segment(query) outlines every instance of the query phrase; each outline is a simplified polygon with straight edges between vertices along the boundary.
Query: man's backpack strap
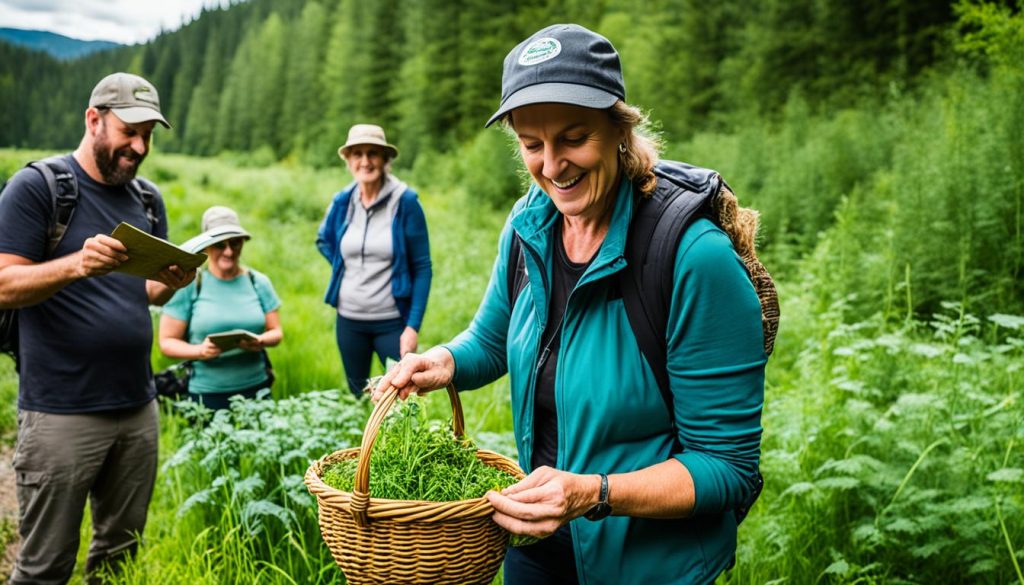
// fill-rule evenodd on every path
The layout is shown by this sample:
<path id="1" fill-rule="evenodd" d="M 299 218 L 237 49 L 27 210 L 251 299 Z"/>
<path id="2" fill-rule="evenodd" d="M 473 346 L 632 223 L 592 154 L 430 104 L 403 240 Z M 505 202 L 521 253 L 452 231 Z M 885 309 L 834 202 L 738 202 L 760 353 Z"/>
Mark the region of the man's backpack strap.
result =
<path id="1" fill-rule="evenodd" d="M 50 257 L 63 237 L 74 213 L 77 204 L 78 194 L 77 180 L 68 160 L 69 155 L 49 157 L 38 161 L 31 162 L 27 165 L 40 173 L 44 179 L 51 197 L 53 216 L 49 227 L 46 258 Z"/>
<path id="2" fill-rule="evenodd" d="M 51 198 L 52 215 L 47 234 L 47 247 L 44 259 L 49 259 L 65 234 L 77 204 L 78 192 L 77 180 L 68 160 L 70 155 L 56 156 L 28 163 L 27 167 L 34 169 L 42 175 Z M 18 329 L 18 309 L 5 309 L 0 312 L 0 351 L 10 354 L 15 362 L 15 369 L 19 370 L 18 347 L 19 334 Z"/>
<path id="3" fill-rule="evenodd" d="M 159 218 L 156 209 L 156 190 L 155 186 L 144 179 L 136 178 L 128 183 L 128 188 L 130 192 L 142 202 L 150 227 L 150 232 L 154 234 L 159 223 Z"/>

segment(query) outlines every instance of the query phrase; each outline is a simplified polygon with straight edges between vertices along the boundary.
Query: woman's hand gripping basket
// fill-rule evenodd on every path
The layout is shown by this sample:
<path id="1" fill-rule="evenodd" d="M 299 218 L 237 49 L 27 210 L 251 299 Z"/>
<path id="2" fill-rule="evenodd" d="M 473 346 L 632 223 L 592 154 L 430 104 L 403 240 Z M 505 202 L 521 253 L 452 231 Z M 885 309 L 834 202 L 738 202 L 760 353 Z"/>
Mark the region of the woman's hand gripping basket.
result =
<path id="1" fill-rule="evenodd" d="M 366 425 L 360 447 L 338 451 L 313 462 L 305 474 L 305 482 L 310 492 L 318 498 L 321 535 L 351 585 L 376 583 L 399 584 L 486 584 L 492 581 L 503 560 L 510 535 L 491 520 L 493 509 L 485 497 L 449 502 L 437 502 L 369 498 L 371 451 L 384 417 L 397 400 L 397 390 L 391 386 L 376 405 Z M 321 479 L 326 466 L 343 460 L 358 458 L 353 493 L 331 488 Z M 475 455 L 483 463 L 520 478 L 525 475 L 513 460 L 491 451 L 477 450 Z M 457 437 L 464 435 L 464 418 L 460 399 L 454 387 L 447 389 L 453 412 L 453 431 Z"/>

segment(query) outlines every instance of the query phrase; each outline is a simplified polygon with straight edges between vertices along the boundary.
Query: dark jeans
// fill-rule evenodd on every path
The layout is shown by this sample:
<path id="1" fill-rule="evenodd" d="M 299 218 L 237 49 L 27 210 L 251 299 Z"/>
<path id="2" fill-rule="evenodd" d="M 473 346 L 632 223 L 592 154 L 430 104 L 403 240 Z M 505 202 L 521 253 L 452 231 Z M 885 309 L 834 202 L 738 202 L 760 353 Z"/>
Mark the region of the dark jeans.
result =
<path id="1" fill-rule="evenodd" d="M 369 375 L 373 353 L 376 352 L 383 365 L 388 357 L 397 361 L 399 357 L 401 335 L 405 328 L 405 322 L 400 318 L 372 321 L 364 321 L 349 319 L 339 315 L 336 322 L 336 338 L 350 391 L 356 396 L 361 396 Z"/>
<path id="2" fill-rule="evenodd" d="M 504 561 L 504 585 L 574 585 L 578 583 L 570 528 L 566 523 L 549 537 L 533 545 L 509 548 Z"/>

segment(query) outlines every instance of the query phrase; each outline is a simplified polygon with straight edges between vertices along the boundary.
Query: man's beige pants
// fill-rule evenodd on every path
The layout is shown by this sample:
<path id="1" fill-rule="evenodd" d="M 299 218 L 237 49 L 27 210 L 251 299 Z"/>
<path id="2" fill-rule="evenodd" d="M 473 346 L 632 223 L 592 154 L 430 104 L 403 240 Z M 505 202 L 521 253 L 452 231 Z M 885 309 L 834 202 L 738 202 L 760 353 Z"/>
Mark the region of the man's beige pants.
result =
<path id="1" fill-rule="evenodd" d="M 133 553 L 144 528 L 155 479 L 158 450 L 158 406 L 155 400 L 145 406 L 125 411 L 84 414 L 55 414 L 19 410 L 17 443 L 13 462 L 16 478 L 20 518 L 18 527 L 22 542 L 10 584 L 64 584 L 70 579 L 75 564 L 81 524 L 87 496 L 91 507 L 93 535 L 86 566 L 87 573 L 107 561 Z"/>

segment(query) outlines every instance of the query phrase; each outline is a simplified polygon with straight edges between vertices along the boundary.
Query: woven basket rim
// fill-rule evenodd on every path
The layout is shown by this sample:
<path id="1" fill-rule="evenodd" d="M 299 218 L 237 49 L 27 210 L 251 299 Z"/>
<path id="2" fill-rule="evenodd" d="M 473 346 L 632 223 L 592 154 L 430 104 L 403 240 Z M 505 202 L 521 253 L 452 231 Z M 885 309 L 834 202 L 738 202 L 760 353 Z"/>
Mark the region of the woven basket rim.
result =
<path id="1" fill-rule="evenodd" d="M 351 498 L 354 493 L 335 488 L 325 483 L 319 473 L 317 467 L 322 467 L 326 464 L 344 460 L 358 458 L 360 450 L 359 446 L 340 450 L 323 456 L 310 464 L 304 477 L 305 482 L 312 492 L 314 488 L 325 495 L 333 494 L 345 498 Z M 486 500 L 486 496 L 459 500 L 452 500 L 441 502 L 425 500 L 399 500 L 370 497 L 370 504 L 427 504 L 431 505 L 444 504 L 457 504 L 471 502 L 478 502 Z M 509 457 L 488 449 L 476 449 L 476 456 L 489 455 L 508 463 L 521 474 L 519 479 L 525 476 L 517 462 Z"/>
<path id="2" fill-rule="evenodd" d="M 335 451 L 311 462 L 304 476 L 307 489 L 316 497 L 321 534 L 337 564 L 351 583 L 405 582 L 453 585 L 467 583 L 467 577 L 484 576 L 473 583 L 489 583 L 500 567 L 510 537 L 491 518 L 494 512 L 486 496 L 447 502 L 370 498 L 370 453 L 384 415 L 397 399 L 398 390 L 390 385 L 375 407 L 366 425 L 360 446 Z M 357 459 L 357 466 L 353 491 L 343 491 L 327 485 L 320 476 L 326 463 Z M 520 479 L 525 475 L 514 459 L 492 451 L 476 448 L 475 455 L 482 464 L 507 472 Z M 452 429 L 455 436 L 466 436 L 460 398 L 452 385 L 447 388 L 453 411 Z M 397 549 L 392 548 L 396 542 L 402 545 Z"/>

